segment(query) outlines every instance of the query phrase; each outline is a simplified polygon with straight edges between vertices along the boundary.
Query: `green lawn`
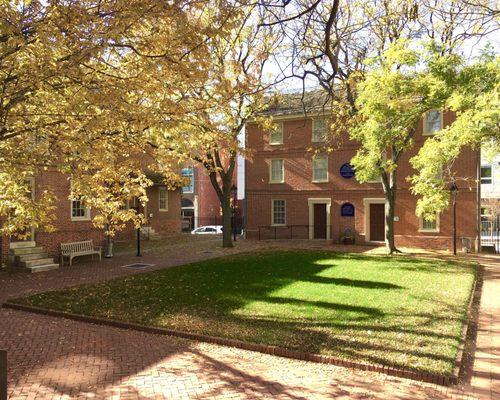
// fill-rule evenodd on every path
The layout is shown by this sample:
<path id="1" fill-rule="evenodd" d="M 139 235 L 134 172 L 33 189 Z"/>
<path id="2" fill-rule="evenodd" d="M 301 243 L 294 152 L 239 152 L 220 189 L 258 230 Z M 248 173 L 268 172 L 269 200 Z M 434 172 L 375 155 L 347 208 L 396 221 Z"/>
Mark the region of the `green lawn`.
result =
<path id="1" fill-rule="evenodd" d="M 34 295 L 16 302 L 78 313 L 249 341 L 275 345 L 354 360 L 409 367 L 413 369 L 450 374 L 452 370 L 474 278 L 475 266 L 402 257 L 382 257 L 314 251 L 272 251 L 221 258 L 115 280 L 102 284 L 81 286 L 66 290 Z"/>

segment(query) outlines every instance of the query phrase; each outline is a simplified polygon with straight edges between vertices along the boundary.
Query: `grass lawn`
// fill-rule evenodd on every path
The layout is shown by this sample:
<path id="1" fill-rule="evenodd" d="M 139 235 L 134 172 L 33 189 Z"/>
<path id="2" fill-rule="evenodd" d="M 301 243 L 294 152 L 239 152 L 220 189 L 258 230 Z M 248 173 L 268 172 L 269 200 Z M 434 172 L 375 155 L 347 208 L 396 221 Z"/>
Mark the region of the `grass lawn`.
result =
<path id="1" fill-rule="evenodd" d="M 114 280 L 103 284 L 81 286 L 66 290 L 34 295 L 14 302 L 83 314 L 274 345 L 354 360 L 409 367 L 415 370 L 451 374 L 474 278 L 475 266 L 402 257 L 382 257 L 314 251 L 274 251 L 231 256 Z"/>

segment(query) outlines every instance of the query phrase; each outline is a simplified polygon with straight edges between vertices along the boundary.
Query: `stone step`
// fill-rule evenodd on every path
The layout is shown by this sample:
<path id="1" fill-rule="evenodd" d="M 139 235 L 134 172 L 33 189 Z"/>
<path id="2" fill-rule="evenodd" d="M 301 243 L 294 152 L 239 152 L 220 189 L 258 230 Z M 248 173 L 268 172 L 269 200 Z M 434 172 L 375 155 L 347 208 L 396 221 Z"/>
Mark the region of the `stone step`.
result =
<path id="1" fill-rule="evenodd" d="M 45 250 L 41 247 L 36 246 L 36 247 L 17 248 L 13 249 L 10 250 L 10 253 L 16 256 L 20 255 L 38 253 L 43 253 L 44 251 Z"/>
<path id="2" fill-rule="evenodd" d="M 48 258 L 48 254 L 45 252 L 42 252 L 38 253 L 24 254 L 16 256 L 15 257 L 16 262 L 21 262 L 29 260 L 39 259 L 44 258 Z"/>
<path id="3" fill-rule="evenodd" d="M 28 260 L 21 262 L 20 263 L 21 266 L 27 268 L 44 265 L 50 264 L 54 263 L 54 260 L 51 258 L 39 258 L 41 259 Z"/>
<path id="4" fill-rule="evenodd" d="M 30 267 L 27 268 L 28 271 L 32 273 L 35 273 L 47 271 L 57 269 L 59 268 L 59 264 L 52 263 L 50 264 L 42 265 Z"/>
<path id="5" fill-rule="evenodd" d="M 17 242 L 10 242 L 9 248 L 11 249 L 26 248 L 32 247 L 36 247 L 36 245 L 35 241 L 19 241 Z"/>

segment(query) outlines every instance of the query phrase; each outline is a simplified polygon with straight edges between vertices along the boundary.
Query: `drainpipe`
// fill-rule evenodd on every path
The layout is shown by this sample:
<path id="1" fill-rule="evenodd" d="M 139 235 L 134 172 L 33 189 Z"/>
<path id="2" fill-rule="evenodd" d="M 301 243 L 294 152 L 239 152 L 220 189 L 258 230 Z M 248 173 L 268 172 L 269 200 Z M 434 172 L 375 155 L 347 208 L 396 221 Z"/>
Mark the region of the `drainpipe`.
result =
<path id="1" fill-rule="evenodd" d="M 477 253 L 481 253 L 481 146 L 479 146 L 478 153 L 478 158 L 476 174 L 477 176 L 476 182 L 477 188 L 477 206 L 476 210 L 477 214 L 477 224 L 476 228 L 477 242 Z"/>

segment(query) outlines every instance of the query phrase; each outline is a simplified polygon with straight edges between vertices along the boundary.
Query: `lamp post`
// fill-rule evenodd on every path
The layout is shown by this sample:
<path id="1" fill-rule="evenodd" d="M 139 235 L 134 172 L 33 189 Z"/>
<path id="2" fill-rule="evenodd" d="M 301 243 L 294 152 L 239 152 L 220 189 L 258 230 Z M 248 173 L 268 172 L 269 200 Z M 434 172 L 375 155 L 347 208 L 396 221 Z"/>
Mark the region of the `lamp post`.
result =
<path id="1" fill-rule="evenodd" d="M 451 185 L 449 190 L 453 200 L 453 254 L 457 256 L 457 236 L 456 215 L 456 200 L 459 190 L 454 180 Z"/>
<path id="2" fill-rule="evenodd" d="M 235 224 L 236 220 L 235 215 L 236 207 L 237 193 L 237 189 L 236 185 L 233 184 L 231 187 L 231 194 L 233 199 L 232 210 L 232 222 L 231 222 L 233 233 L 233 241 L 236 241 L 236 228 Z"/>
<path id="3" fill-rule="evenodd" d="M 141 229 L 139 225 L 136 230 L 136 238 L 137 250 L 136 255 L 137 257 L 141 257 L 142 256 L 141 251 Z M 139 214 L 139 203 L 135 208 L 137 214 Z"/>

